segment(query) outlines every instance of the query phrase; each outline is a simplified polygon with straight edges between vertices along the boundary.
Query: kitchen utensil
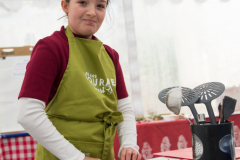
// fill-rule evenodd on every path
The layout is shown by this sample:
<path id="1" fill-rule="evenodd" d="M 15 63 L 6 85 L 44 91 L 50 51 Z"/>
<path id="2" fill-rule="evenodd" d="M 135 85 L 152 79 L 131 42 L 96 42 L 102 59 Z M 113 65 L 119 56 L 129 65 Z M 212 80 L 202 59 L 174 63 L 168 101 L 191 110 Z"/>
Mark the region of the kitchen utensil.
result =
<path id="1" fill-rule="evenodd" d="M 220 121 L 221 108 L 222 104 L 221 106 L 221 101 L 218 106 L 219 115 L 219 119 Z M 224 116 L 224 115 L 223 114 L 223 116 Z"/>
<path id="2" fill-rule="evenodd" d="M 205 114 L 198 114 L 198 123 L 200 124 L 204 124 L 206 122 L 205 118 Z"/>
<path id="3" fill-rule="evenodd" d="M 179 114 L 179 116 L 181 116 L 188 120 L 191 125 L 193 123 L 188 119 L 190 118 L 188 118 L 183 115 Z"/>
<path id="4" fill-rule="evenodd" d="M 226 120 L 227 122 L 230 116 L 234 112 L 237 100 L 227 96 L 226 97 L 225 95 L 223 104 L 224 106 L 223 112 L 224 116 L 224 123 Z"/>
<path id="5" fill-rule="evenodd" d="M 166 96 L 165 103 L 168 109 L 174 113 L 174 114 L 178 115 L 180 113 L 181 105 L 182 95 L 182 91 L 181 87 L 176 87 L 178 88 L 174 88 L 170 90 L 169 90 Z"/>
<path id="6" fill-rule="evenodd" d="M 219 112 L 219 120 L 218 124 L 220 124 L 223 120 L 223 99 L 224 99 L 222 95 L 221 102 L 218 108 Z"/>
<path id="7" fill-rule="evenodd" d="M 183 115 L 178 114 L 180 113 L 182 98 L 182 91 L 181 87 L 176 87 L 178 88 L 174 88 L 169 91 L 168 92 L 166 96 L 165 102 L 168 109 L 174 113 L 175 114 L 179 116 L 181 116 L 188 120 L 190 123 L 191 124 L 192 124 L 190 120 L 186 117 Z"/>
<path id="8" fill-rule="evenodd" d="M 195 122 L 199 122 L 197 120 L 197 112 L 195 108 L 194 103 L 198 100 L 198 96 L 197 92 L 189 88 L 183 87 L 181 87 L 182 93 L 181 106 L 189 106 L 190 109 L 193 115 L 195 120 L 197 121 Z M 170 87 L 165 89 L 161 91 L 158 95 L 159 100 L 163 103 L 167 103 L 164 101 L 166 100 L 166 96 L 169 91 L 174 88 L 177 88 L 178 86 L 174 87 Z"/>
<path id="9" fill-rule="evenodd" d="M 216 98 L 220 96 L 224 91 L 225 90 L 225 86 L 222 83 L 218 82 L 209 82 L 211 83 L 206 83 L 198 86 L 195 88 L 193 89 L 198 93 L 199 97 L 199 99 L 194 103 L 204 103 L 206 106 L 209 116 L 212 125 L 213 124 L 217 124 L 213 110 L 211 105 L 211 101 Z"/>
<path id="10" fill-rule="evenodd" d="M 224 152 L 225 153 L 227 153 L 231 155 L 232 158 L 232 150 L 229 148 L 233 147 L 230 145 L 232 144 L 231 140 L 232 142 L 231 138 L 231 134 L 229 134 L 225 136 L 220 140 L 219 145 L 220 150 Z"/>

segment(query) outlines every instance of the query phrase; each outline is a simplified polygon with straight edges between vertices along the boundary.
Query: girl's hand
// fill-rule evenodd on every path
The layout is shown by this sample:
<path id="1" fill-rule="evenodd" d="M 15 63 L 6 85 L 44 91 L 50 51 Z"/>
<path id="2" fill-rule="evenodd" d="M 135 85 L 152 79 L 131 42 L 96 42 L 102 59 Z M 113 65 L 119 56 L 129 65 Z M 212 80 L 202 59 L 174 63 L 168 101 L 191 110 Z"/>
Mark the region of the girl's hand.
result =
<path id="1" fill-rule="evenodd" d="M 102 160 L 98 158 L 95 158 L 85 157 L 84 160 Z"/>
<path id="2" fill-rule="evenodd" d="M 121 160 L 141 160 L 142 156 L 140 153 L 139 153 L 134 149 L 130 147 L 125 147 L 127 148 L 123 148 L 121 152 Z"/>

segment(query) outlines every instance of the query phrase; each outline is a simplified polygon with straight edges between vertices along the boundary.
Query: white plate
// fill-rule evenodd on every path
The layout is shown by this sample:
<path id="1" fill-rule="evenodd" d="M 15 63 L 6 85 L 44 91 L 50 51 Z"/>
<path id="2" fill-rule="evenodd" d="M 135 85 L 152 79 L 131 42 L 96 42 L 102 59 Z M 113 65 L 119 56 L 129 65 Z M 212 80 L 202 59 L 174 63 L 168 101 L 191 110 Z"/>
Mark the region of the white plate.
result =
<path id="1" fill-rule="evenodd" d="M 179 116 L 177 115 L 162 115 L 163 119 L 164 120 L 169 121 L 173 121 L 179 119 Z"/>

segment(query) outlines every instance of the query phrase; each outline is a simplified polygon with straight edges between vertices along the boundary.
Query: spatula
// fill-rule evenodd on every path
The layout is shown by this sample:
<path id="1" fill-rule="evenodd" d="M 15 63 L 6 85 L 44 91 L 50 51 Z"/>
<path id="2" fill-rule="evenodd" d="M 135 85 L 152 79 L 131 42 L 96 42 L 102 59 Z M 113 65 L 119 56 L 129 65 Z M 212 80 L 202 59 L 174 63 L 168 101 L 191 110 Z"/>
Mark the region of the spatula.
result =
<path id="1" fill-rule="evenodd" d="M 224 119 L 224 123 L 226 120 L 227 122 L 229 118 L 232 114 L 234 112 L 237 100 L 227 96 L 225 96 L 224 99 L 223 105 L 224 105 L 223 109 Z"/>
<path id="2" fill-rule="evenodd" d="M 199 98 L 196 102 L 197 103 L 204 103 L 206 106 L 209 116 L 212 125 L 213 124 L 217 124 L 214 113 L 212 108 L 211 101 L 216 98 L 220 96 L 224 91 L 225 90 L 225 86 L 222 83 L 218 82 L 209 82 L 211 83 L 206 83 L 198 86 L 195 88 L 193 89 L 198 92 Z"/>
<path id="3" fill-rule="evenodd" d="M 198 115 L 196 110 L 194 104 L 198 99 L 198 95 L 197 92 L 192 89 L 184 87 L 181 87 L 182 89 L 182 99 L 181 106 L 189 106 L 190 109 L 193 115 L 196 122 L 198 122 L 197 115 Z M 171 89 L 176 88 L 180 86 L 175 86 L 177 87 L 170 87 L 163 90 L 159 93 L 158 97 L 161 102 L 165 104 L 165 101 L 167 93 L 171 90 Z"/>

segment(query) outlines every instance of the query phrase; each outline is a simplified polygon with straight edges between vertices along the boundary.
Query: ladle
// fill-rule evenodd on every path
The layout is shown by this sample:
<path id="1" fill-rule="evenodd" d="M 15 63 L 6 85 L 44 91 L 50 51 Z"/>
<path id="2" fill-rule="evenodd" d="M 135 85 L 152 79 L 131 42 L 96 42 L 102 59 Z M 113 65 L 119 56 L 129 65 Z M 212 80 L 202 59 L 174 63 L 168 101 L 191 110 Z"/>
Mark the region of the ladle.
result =
<path id="1" fill-rule="evenodd" d="M 191 124 L 192 124 L 190 120 L 186 117 L 183 115 L 181 115 L 179 114 L 181 109 L 182 95 L 182 91 L 181 87 L 176 87 L 178 88 L 174 88 L 169 91 L 168 92 L 166 96 L 165 102 L 168 109 L 174 113 L 175 114 L 183 117 L 189 121 L 190 123 Z"/>
<path id="2" fill-rule="evenodd" d="M 167 88 L 163 90 L 159 93 L 158 97 L 160 101 L 166 104 L 166 96 L 169 91 L 175 88 L 180 88 L 181 90 L 182 95 L 181 102 L 181 106 L 188 106 L 190 109 L 193 115 L 196 122 L 198 123 L 197 114 L 197 112 L 195 108 L 194 103 L 198 100 L 198 96 L 197 92 L 189 88 L 183 87 L 176 86 L 178 87 L 173 87 Z M 172 107 L 171 106 L 171 111 L 172 111 L 176 112 L 174 111 L 178 108 L 176 106 Z M 178 100 L 175 104 L 178 102 L 179 102 Z"/>

